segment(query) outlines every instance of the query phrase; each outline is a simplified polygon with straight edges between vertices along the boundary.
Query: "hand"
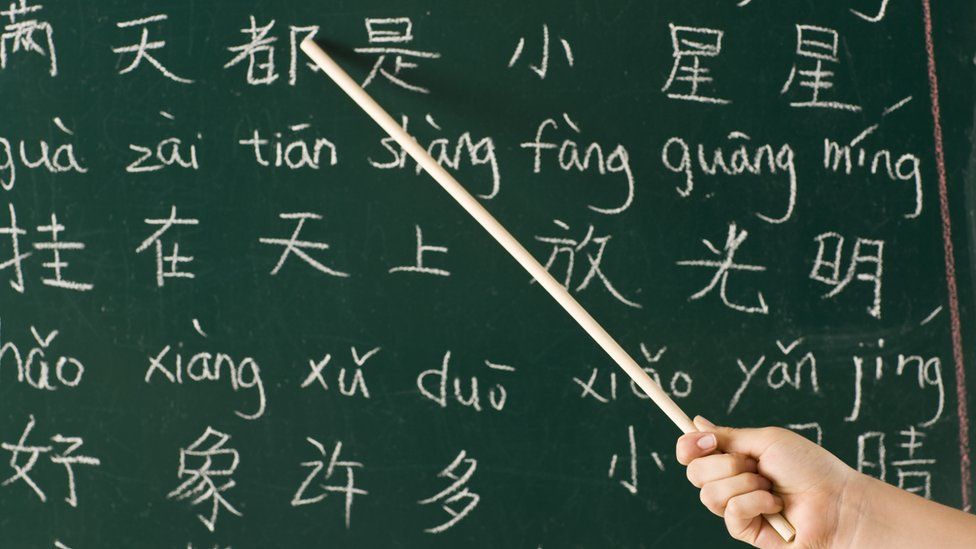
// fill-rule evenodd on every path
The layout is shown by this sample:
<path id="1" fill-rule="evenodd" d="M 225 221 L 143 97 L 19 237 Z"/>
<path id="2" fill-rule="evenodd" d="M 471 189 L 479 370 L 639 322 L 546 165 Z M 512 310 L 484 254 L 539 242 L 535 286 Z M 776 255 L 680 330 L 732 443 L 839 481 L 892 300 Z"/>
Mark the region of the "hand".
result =
<path id="1" fill-rule="evenodd" d="M 701 489 L 700 499 L 709 510 L 725 519 L 726 528 L 732 537 L 763 549 L 798 546 L 827 547 L 847 547 L 855 540 L 857 518 L 863 507 L 863 483 L 865 478 L 820 446 L 791 431 L 779 428 L 737 429 L 716 426 L 699 416 L 694 421 L 701 432 L 685 434 L 678 439 L 676 451 L 678 461 L 687 467 L 687 476 L 691 483 Z M 782 512 L 797 530 L 794 545 L 787 544 L 761 515 Z"/>

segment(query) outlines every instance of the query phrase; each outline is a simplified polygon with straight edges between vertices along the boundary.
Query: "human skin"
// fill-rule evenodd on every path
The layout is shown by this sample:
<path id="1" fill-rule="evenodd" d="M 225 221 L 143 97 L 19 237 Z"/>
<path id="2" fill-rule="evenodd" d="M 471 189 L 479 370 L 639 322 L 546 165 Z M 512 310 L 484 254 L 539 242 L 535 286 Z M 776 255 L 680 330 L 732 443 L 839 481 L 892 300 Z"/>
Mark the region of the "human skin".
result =
<path id="1" fill-rule="evenodd" d="M 947 549 L 976 547 L 976 517 L 910 493 L 858 472 L 818 445 L 789 430 L 772 427 L 741 429 L 717 426 L 699 416 L 694 421 L 700 432 L 682 435 L 677 441 L 676 454 L 679 462 L 687 467 L 688 480 L 701 490 L 700 499 L 710 511 L 724 518 L 727 530 L 732 537 L 762 549 L 809 547 L 903 548 L 936 547 Z M 786 543 L 761 515 L 782 512 L 797 530 L 793 543 Z"/>

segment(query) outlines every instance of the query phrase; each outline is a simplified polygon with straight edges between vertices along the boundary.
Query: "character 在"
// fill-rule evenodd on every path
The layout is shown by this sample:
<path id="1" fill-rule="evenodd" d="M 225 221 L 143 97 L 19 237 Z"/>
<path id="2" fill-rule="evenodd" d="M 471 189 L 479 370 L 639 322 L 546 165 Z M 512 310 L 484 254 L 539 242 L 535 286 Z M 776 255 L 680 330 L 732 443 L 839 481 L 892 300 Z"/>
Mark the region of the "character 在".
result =
<path id="1" fill-rule="evenodd" d="M 192 218 L 178 218 L 176 206 L 172 205 L 169 218 L 152 219 L 148 218 L 143 221 L 147 224 L 159 226 L 159 228 L 143 241 L 135 250 L 140 254 L 151 247 L 155 249 L 156 265 L 156 278 L 157 286 L 163 287 L 167 278 L 195 278 L 194 273 L 180 270 L 180 265 L 192 262 L 193 257 L 180 255 L 179 243 L 174 241 L 170 255 L 165 255 L 164 249 L 163 236 L 175 226 L 198 225 L 200 220 Z"/>

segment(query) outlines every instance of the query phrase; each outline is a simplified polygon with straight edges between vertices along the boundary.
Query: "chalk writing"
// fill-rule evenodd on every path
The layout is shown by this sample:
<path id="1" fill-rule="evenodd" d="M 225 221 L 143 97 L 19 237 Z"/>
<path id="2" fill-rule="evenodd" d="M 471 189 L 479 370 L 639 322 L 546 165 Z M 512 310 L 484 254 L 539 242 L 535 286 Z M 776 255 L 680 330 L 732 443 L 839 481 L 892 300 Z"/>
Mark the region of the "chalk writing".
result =
<path id="1" fill-rule="evenodd" d="M 282 246 L 284 249 L 278 261 L 271 271 L 270 275 L 277 275 L 290 255 L 293 254 L 319 272 L 335 277 L 348 277 L 349 274 L 328 267 L 315 259 L 305 251 L 306 249 L 319 250 L 326 250 L 330 248 L 328 243 L 299 240 L 299 235 L 307 220 L 321 220 L 323 216 L 313 213 L 292 212 L 279 214 L 279 218 L 285 220 L 298 220 L 291 237 L 287 239 L 261 237 L 258 241 L 263 244 Z"/>
<path id="2" fill-rule="evenodd" d="M 649 365 L 641 367 L 666 393 L 673 398 L 680 399 L 687 397 L 692 393 L 693 385 L 693 378 L 687 371 L 676 370 L 671 376 L 667 384 L 662 383 L 661 376 L 656 367 L 652 366 L 658 364 L 668 347 L 661 347 L 652 353 L 643 341 L 640 345 L 641 354 Z M 631 380 L 631 392 L 640 399 L 650 399 L 635 382 Z"/>
<path id="3" fill-rule="evenodd" d="M 43 503 L 47 501 L 46 494 L 29 474 L 35 467 L 42 454 L 47 455 L 51 463 L 63 466 L 66 474 L 68 495 L 63 500 L 72 507 L 78 507 L 74 465 L 100 466 L 100 458 L 81 455 L 75 453 L 84 443 L 83 437 L 55 435 L 49 438 L 51 445 L 38 446 L 28 444 L 27 440 L 35 425 L 35 417 L 31 414 L 25 427 L 17 442 L 1 442 L 0 448 L 11 453 L 9 464 L 15 473 L 3 481 L 0 486 L 7 486 L 18 481 L 23 481 Z"/>
<path id="4" fill-rule="evenodd" d="M 228 47 L 227 50 L 235 54 L 222 68 L 227 69 L 233 67 L 246 59 L 248 61 L 246 77 L 247 83 L 253 85 L 265 85 L 273 83 L 278 77 L 275 67 L 275 49 L 272 44 L 277 41 L 277 37 L 268 35 L 276 21 L 272 20 L 266 25 L 258 26 L 255 15 L 249 15 L 250 26 L 239 30 L 248 37 L 248 41 L 239 45 Z"/>
<path id="5" fill-rule="evenodd" d="M 712 292 L 715 287 L 719 286 L 719 296 L 724 305 L 731 309 L 751 314 L 768 314 L 769 310 L 762 293 L 757 291 L 757 304 L 752 306 L 742 305 L 731 301 L 727 294 L 728 278 L 735 271 L 758 272 L 766 271 L 766 267 L 757 265 L 735 263 L 735 254 L 748 236 L 748 232 L 737 228 L 736 224 L 732 221 L 729 225 L 726 241 L 721 251 L 707 239 L 702 239 L 703 244 L 708 248 L 710 252 L 722 259 L 684 260 L 678 261 L 677 265 L 713 268 L 715 272 L 708 284 L 700 290 L 690 296 L 688 300 L 698 300 Z"/>
<path id="6" fill-rule="evenodd" d="M 937 459 L 927 458 L 915 454 L 923 447 L 926 434 L 912 426 L 898 432 L 903 439 L 898 445 L 905 457 L 901 459 L 889 459 L 884 432 L 878 431 L 867 432 L 858 436 L 857 459 L 857 470 L 886 482 L 889 465 L 895 468 L 898 487 L 931 500 L 932 467 L 937 464 Z"/>
<path id="7" fill-rule="evenodd" d="M 407 82 L 402 74 L 407 69 L 414 69 L 418 67 L 417 61 L 424 59 L 438 59 L 442 54 L 435 52 L 411 49 L 401 46 L 414 40 L 412 19 L 406 17 L 394 18 L 368 18 L 364 20 L 370 46 L 355 48 L 354 52 L 378 56 L 370 72 L 360 85 L 364 88 L 368 87 L 379 74 L 391 83 L 406 90 L 426 94 L 431 91 L 427 88 Z M 386 44 L 397 44 L 392 46 Z"/>
<path id="8" fill-rule="evenodd" d="M 118 74 L 127 74 L 138 68 L 144 60 L 159 71 L 167 79 L 184 84 L 191 84 L 193 80 L 178 76 L 168 69 L 156 58 L 150 52 L 164 48 L 167 42 L 161 40 L 149 42 L 149 31 L 148 26 L 152 23 L 157 23 L 169 19 L 167 14 L 157 14 L 150 16 L 116 23 L 116 27 L 121 29 L 130 28 L 141 28 L 140 42 L 127 46 L 114 47 L 112 51 L 119 54 L 134 54 L 130 63 L 126 67 L 119 70 Z"/>
<path id="9" fill-rule="evenodd" d="M 239 30 L 248 38 L 247 42 L 226 48 L 230 52 L 235 54 L 222 68 L 229 69 L 247 61 L 246 82 L 250 85 L 270 85 L 280 77 L 275 65 L 275 54 L 278 37 L 270 34 L 275 24 L 275 20 L 271 20 L 267 25 L 259 26 L 254 15 L 249 15 L 249 26 Z M 288 85 L 296 86 L 298 75 L 299 44 L 306 39 L 314 39 L 319 29 L 318 25 L 300 26 L 290 25 L 289 30 L 289 52 Z M 316 71 L 315 65 L 311 63 L 304 63 L 311 71 Z"/>
<path id="10" fill-rule="evenodd" d="M 620 485 L 626 489 L 630 494 L 635 495 L 638 493 L 638 461 L 635 436 L 633 425 L 628 425 L 628 462 L 624 467 L 627 471 L 626 478 L 619 480 Z M 619 462 L 619 457 L 617 453 L 611 455 L 608 473 L 608 478 L 613 479 L 616 475 Z M 660 471 L 664 471 L 664 465 L 660 455 L 656 452 L 651 452 L 651 457 Z"/>
<path id="11" fill-rule="evenodd" d="M 184 278 L 191 279 L 196 277 L 194 273 L 180 270 L 180 265 L 192 262 L 193 256 L 180 256 L 179 242 L 173 242 L 172 251 L 168 256 L 164 255 L 164 246 L 162 238 L 173 226 L 198 225 L 200 220 L 192 218 L 178 218 L 176 206 L 172 204 L 169 217 L 156 219 L 148 218 L 143 221 L 147 224 L 161 226 L 136 247 L 136 253 L 141 253 L 154 245 L 156 262 L 156 282 L 158 287 L 163 287 L 167 278 Z"/>
<path id="12" fill-rule="evenodd" d="M 880 22 L 885 16 L 889 0 L 880 0 L 880 4 L 875 14 L 873 15 L 868 15 L 858 10 L 851 8 L 850 12 L 856 16 L 866 21 L 873 23 Z"/>
<path id="13" fill-rule="evenodd" d="M 318 441 L 310 437 L 305 438 L 323 458 L 329 455 L 328 464 L 321 460 L 302 462 L 302 466 L 310 469 L 309 473 L 299 487 L 291 501 L 293 507 L 318 503 L 325 499 L 330 493 L 339 493 L 344 495 L 344 508 L 345 526 L 348 530 L 350 524 L 353 501 L 356 495 L 368 495 L 368 491 L 355 487 L 355 470 L 363 467 L 362 462 L 341 460 L 340 457 L 343 446 L 342 441 L 337 441 L 331 453 L 327 453 L 325 447 Z M 320 492 L 317 496 L 305 496 L 309 486 L 319 474 L 323 473 L 318 485 Z M 327 485 L 323 483 L 332 480 L 334 476 L 338 476 L 337 467 L 345 471 L 345 480 L 340 484 Z"/>
<path id="14" fill-rule="evenodd" d="M 93 288 L 92 284 L 63 279 L 63 270 L 70 264 L 62 259 L 62 252 L 86 249 L 83 242 L 72 242 L 59 240 L 59 235 L 65 230 L 65 226 L 59 223 L 56 214 L 52 213 L 49 225 L 39 225 L 36 230 L 41 233 L 50 233 L 50 240 L 43 242 L 34 242 L 33 246 L 36 251 L 50 251 L 52 256 L 50 261 L 42 263 L 43 267 L 51 269 L 54 273 L 53 277 L 42 278 L 42 284 L 59 288 L 80 291 L 87 291 Z"/>
<path id="15" fill-rule="evenodd" d="M 823 159 L 824 168 L 835 173 L 850 175 L 858 172 L 886 176 L 889 181 L 901 181 L 913 183 L 913 205 L 904 217 L 910 219 L 916 218 L 921 214 L 923 206 L 923 187 L 920 166 L 921 160 L 917 155 L 910 153 L 901 154 L 893 162 L 891 149 L 883 148 L 872 152 L 859 144 L 878 129 L 879 124 L 873 124 L 857 135 L 848 144 L 842 144 L 829 138 L 824 138 Z"/>
<path id="16" fill-rule="evenodd" d="M 809 278 L 833 287 L 822 298 L 833 298 L 845 290 L 852 280 L 868 282 L 873 291 L 873 301 L 867 308 L 868 315 L 881 319 L 881 301 L 884 241 L 875 239 L 857 238 L 850 256 L 848 267 L 842 277 L 842 273 L 844 237 L 836 232 L 824 232 L 813 239 L 818 243 L 818 249 Z"/>
<path id="17" fill-rule="evenodd" d="M 190 500 L 193 507 L 209 499 L 212 503 L 209 515 L 198 514 L 197 517 L 210 532 L 214 532 L 219 512 L 221 508 L 236 516 L 243 516 L 223 494 L 237 485 L 232 477 L 240 462 L 240 455 L 236 449 L 225 446 L 232 437 L 208 426 L 202 435 L 185 448 L 180 449 L 177 477 L 183 480 L 179 486 L 167 494 L 167 498 L 179 501 Z"/>
<path id="18" fill-rule="evenodd" d="M 534 140 L 521 143 L 519 147 L 534 150 L 533 173 L 541 174 L 543 151 L 551 150 L 557 151 L 556 156 L 557 164 L 563 172 L 576 171 L 583 174 L 592 168 L 601 175 L 622 173 L 625 184 L 625 196 L 619 205 L 610 207 L 587 205 L 590 210 L 609 215 L 618 214 L 628 209 L 634 201 L 635 178 L 630 164 L 630 156 L 626 148 L 618 142 L 609 153 L 605 155 L 605 146 L 593 141 L 587 145 L 582 145 L 573 139 L 565 138 L 559 145 L 555 142 L 543 141 L 543 135 L 547 129 L 559 130 L 560 126 L 555 118 L 548 118 L 538 125 Z M 581 134 L 581 127 L 564 112 L 562 118 L 567 128 L 576 134 Z"/>
<path id="19" fill-rule="evenodd" d="M 147 146 L 130 143 L 128 148 L 139 155 L 139 156 L 126 166 L 126 173 L 139 173 L 156 171 L 175 166 L 186 169 L 199 170 L 199 164 L 197 154 L 197 143 L 191 141 L 185 149 L 183 139 L 179 137 L 171 136 L 161 140 L 153 146 Z M 165 111 L 160 111 L 160 116 L 167 120 L 176 120 L 173 115 Z M 202 134 L 198 132 L 194 135 L 197 141 L 202 139 Z"/>
<path id="20" fill-rule="evenodd" d="M 589 225 L 586 232 L 580 240 L 565 236 L 534 236 L 535 240 L 551 245 L 550 253 L 544 265 L 551 274 L 559 257 L 565 257 L 566 267 L 563 277 L 556 279 L 566 288 L 578 293 L 588 288 L 591 282 L 595 279 L 602 283 L 605 290 L 611 294 L 616 301 L 633 308 L 642 308 L 641 304 L 625 297 L 616 289 L 607 276 L 603 273 L 601 265 L 606 247 L 611 239 L 611 235 L 594 236 L 595 232 L 593 225 Z M 587 270 L 581 281 L 572 288 L 577 261 L 577 255 L 585 249 L 585 257 L 589 265 Z M 552 222 L 563 231 L 570 231 L 570 226 L 557 219 Z"/>
<path id="21" fill-rule="evenodd" d="M 501 176 L 493 139 L 489 136 L 475 140 L 470 131 L 465 131 L 453 143 L 449 137 L 438 137 L 431 140 L 426 149 L 438 164 L 450 170 L 460 170 L 464 161 L 472 167 L 486 166 L 490 176 L 488 192 L 476 194 L 480 198 L 489 200 L 497 196 L 500 190 Z M 368 156 L 367 160 L 372 167 L 385 170 L 394 169 L 404 169 L 407 165 L 408 154 L 392 137 L 383 137 L 380 144 L 389 155 L 389 160 L 381 161 Z M 443 131 L 431 115 L 427 113 L 425 120 L 428 126 L 439 132 Z M 404 129 L 409 130 L 409 116 L 402 115 L 400 123 Z M 421 174 L 422 168 L 419 163 L 415 163 L 415 173 Z"/>
<path id="22" fill-rule="evenodd" d="M 4 235 L 10 237 L 10 251 L 11 257 L 0 262 L 0 271 L 10 268 L 13 274 L 13 278 L 8 281 L 11 287 L 16 291 L 20 293 L 24 293 L 25 289 L 23 270 L 22 266 L 23 260 L 30 256 L 32 252 L 20 252 L 20 237 L 26 234 L 26 230 L 21 228 L 17 224 L 16 212 L 13 203 L 8 203 L 8 209 L 10 222 L 9 226 L 4 227 L 0 227 L 0 235 Z"/>
<path id="23" fill-rule="evenodd" d="M 712 84 L 713 79 L 708 68 L 701 65 L 701 58 L 715 58 L 721 53 L 724 31 L 715 29 L 680 26 L 669 23 L 672 45 L 673 64 L 667 80 L 662 88 L 669 98 L 713 104 L 729 104 L 730 100 L 700 93 L 701 84 Z M 687 83 L 686 91 L 682 92 L 683 86 L 677 86 L 678 90 L 674 90 L 676 82 L 680 84 Z"/>
<path id="24" fill-rule="evenodd" d="M 420 226 L 416 224 L 416 249 L 415 264 L 395 267 L 389 269 L 389 273 L 404 272 L 410 272 L 426 274 L 448 277 L 451 273 L 448 270 L 429 267 L 424 265 L 424 253 L 429 252 L 446 254 L 449 249 L 445 246 L 425 245 L 423 242 L 423 235 Z"/>
<path id="25" fill-rule="evenodd" d="M 812 394 L 818 394 L 820 390 L 817 371 L 817 363 L 815 355 L 809 349 L 805 353 L 801 350 L 790 356 L 805 339 L 801 337 L 785 343 L 780 340 L 776 340 L 776 345 L 782 356 L 776 353 L 762 355 L 757 360 L 744 362 L 741 358 L 735 360 L 743 376 L 742 381 L 729 401 L 727 412 L 731 413 L 735 408 L 752 381 L 764 366 L 768 366 L 766 380 L 767 387 L 775 391 L 785 388 L 790 388 L 796 391 L 804 389 L 804 368 L 806 369 L 807 383 Z M 770 363 L 765 362 L 769 355 Z"/>
<path id="26" fill-rule="evenodd" d="M 586 381 L 579 377 L 573 377 L 572 381 L 580 388 L 579 398 L 584 400 L 589 398 L 605 405 L 618 399 L 618 372 L 614 370 L 609 372 L 602 372 L 602 369 L 594 367 Z M 667 384 L 662 384 L 660 375 L 657 368 L 650 365 L 657 365 L 668 348 L 664 347 L 652 353 L 645 344 L 641 343 L 640 348 L 643 356 L 649 365 L 641 367 L 669 396 L 678 399 L 685 398 L 691 394 L 693 383 L 692 377 L 685 371 L 675 371 Z M 630 386 L 631 394 L 640 399 L 646 399 L 650 398 L 635 382 L 631 381 Z M 607 373 L 607 382 L 603 385 L 606 389 L 600 389 L 600 373 Z"/>
<path id="27" fill-rule="evenodd" d="M 26 0 L 19 0 L 19 3 L 12 2 L 6 10 L 0 10 L 0 17 L 8 17 L 9 23 L 4 26 L 4 31 L 0 36 L 0 70 L 7 68 L 9 53 L 21 52 L 26 53 L 33 53 L 48 58 L 50 76 L 57 76 L 58 72 L 57 56 L 53 38 L 53 26 L 48 22 L 35 19 L 17 20 L 42 9 L 43 5 L 28 5 Z M 43 39 L 43 46 L 38 40 L 36 34 L 40 34 Z"/>
<path id="28" fill-rule="evenodd" d="M 943 415 L 946 398 L 941 359 L 937 357 L 927 357 L 915 354 L 898 353 L 894 376 L 910 378 L 914 377 L 919 391 L 925 392 L 930 388 L 934 393 L 934 410 L 930 416 L 924 414 L 918 425 L 926 428 L 936 423 Z M 847 422 L 859 421 L 865 390 L 865 365 L 867 357 L 856 355 L 852 357 L 854 368 L 852 410 L 843 420 Z M 882 338 L 877 341 L 877 353 L 874 358 L 874 368 L 873 375 L 868 374 L 873 380 L 873 384 L 877 391 L 889 365 L 882 354 L 886 341 Z M 914 376 L 911 375 L 914 367 Z"/>
<path id="29" fill-rule="evenodd" d="M 358 394 L 363 398 L 370 399 L 370 394 L 366 383 L 364 371 L 366 362 L 380 351 L 381 347 L 375 347 L 361 355 L 355 346 L 351 346 L 350 351 L 354 368 L 341 367 L 338 371 L 337 378 L 338 389 L 341 395 L 352 397 Z M 329 390 L 325 377 L 325 369 L 332 360 L 332 354 L 327 354 L 320 360 L 309 359 L 309 373 L 300 385 L 303 390 L 316 383 L 324 390 Z M 352 369 L 352 373 L 347 384 L 347 373 Z"/>
<path id="30" fill-rule="evenodd" d="M 165 345 L 157 354 L 148 356 L 149 362 L 144 378 L 144 383 L 149 384 L 160 376 L 171 384 L 182 385 L 185 380 L 196 383 L 219 382 L 223 371 L 235 393 L 254 389 L 257 402 L 252 413 L 234 411 L 235 415 L 247 420 L 260 419 L 266 408 L 266 395 L 260 372 L 260 366 L 252 356 L 245 356 L 236 360 L 229 353 L 202 351 L 185 358 L 181 350 L 184 344 L 180 341 L 175 350 L 173 345 Z M 203 338 L 208 338 L 200 328 L 199 322 L 194 321 L 195 332 Z M 171 360 L 169 368 L 166 364 L 167 360 Z"/>
<path id="31" fill-rule="evenodd" d="M 861 107 L 853 104 L 836 101 L 826 101 L 821 96 L 821 92 L 833 88 L 834 84 L 830 79 L 835 73 L 824 68 L 824 63 L 839 64 L 838 49 L 839 36 L 836 30 L 817 26 L 796 24 L 796 45 L 795 54 L 799 59 L 791 68 L 789 75 L 780 92 L 782 95 L 788 92 L 795 81 L 797 87 L 810 89 L 811 97 L 805 101 L 794 101 L 789 104 L 794 107 L 810 107 L 859 112 Z M 813 68 L 800 68 L 799 62 L 812 63 Z"/>
<path id="32" fill-rule="evenodd" d="M 255 160 L 261 166 L 278 168 L 285 167 L 291 170 L 306 168 L 316 170 L 320 169 L 323 161 L 322 154 L 323 149 L 328 150 L 327 161 L 329 166 L 334 166 L 339 162 L 335 144 L 327 138 L 320 137 L 307 141 L 298 135 L 311 127 L 311 123 L 302 123 L 288 126 L 289 133 L 284 137 L 281 131 L 274 132 L 271 139 L 262 136 L 260 130 L 254 129 L 251 137 L 237 141 L 240 145 L 253 148 Z"/>
<path id="33" fill-rule="evenodd" d="M 66 279 L 64 271 L 69 265 L 62 254 L 84 250 L 86 244 L 75 241 L 65 241 L 60 237 L 66 228 L 59 220 L 55 213 L 51 213 L 49 224 L 36 226 L 37 234 L 49 234 L 44 240 L 37 240 L 32 243 L 33 252 L 22 252 L 20 238 L 28 233 L 17 224 L 17 215 L 13 203 L 8 203 L 8 210 L 10 222 L 8 226 L 0 227 L 0 235 L 7 235 L 10 240 L 10 258 L 0 260 L 0 271 L 10 268 L 13 276 L 9 281 L 12 288 L 19 293 L 25 293 L 26 287 L 24 279 L 24 260 L 36 253 L 42 261 L 41 267 L 52 271 L 51 275 L 41 277 L 42 284 L 59 289 L 82 292 L 89 291 L 94 287 L 92 283 Z M 42 259 L 49 258 L 48 262 Z"/>
<path id="34" fill-rule="evenodd" d="M 18 153 L 15 158 L 13 144 L 7 137 L 0 137 L 0 188 L 8 191 L 14 188 L 17 177 L 17 159 L 26 169 L 33 170 L 42 168 L 48 172 L 54 174 L 74 172 L 83 174 L 88 172 L 88 168 L 82 165 L 77 158 L 73 143 L 61 143 L 55 147 L 46 140 L 37 140 L 37 153 L 32 158 L 28 148 L 28 142 L 24 140 L 15 141 Z M 60 117 L 55 116 L 51 119 L 59 133 L 55 134 L 60 139 L 65 139 L 61 134 L 73 137 L 76 133 L 67 127 Z"/>
<path id="35" fill-rule="evenodd" d="M 418 501 L 422 505 L 440 503 L 442 508 L 451 518 L 436 526 L 424 529 L 425 533 L 434 534 L 445 532 L 462 520 L 473 511 L 480 501 L 480 495 L 470 490 L 466 485 L 477 469 L 477 460 L 467 456 L 466 450 L 461 450 L 453 461 L 438 474 L 438 478 L 445 478 L 452 483 L 433 496 Z M 458 510 L 454 504 L 465 501 L 464 507 Z M 464 471 L 459 474 L 462 467 L 466 467 Z"/>
<path id="36" fill-rule="evenodd" d="M 53 391 L 61 387 L 74 388 L 79 386 L 85 373 L 85 366 L 77 357 L 63 355 L 49 356 L 50 347 L 59 334 L 59 330 L 53 330 L 43 335 L 33 324 L 29 330 L 33 340 L 23 351 L 12 341 L 4 341 L 2 329 L 4 323 L 0 322 L 0 367 L 4 366 L 4 358 L 8 359 L 6 365 L 10 368 L 10 360 L 16 365 L 17 381 L 35 389 Z M 51 378 L 52 370 L 56 383 L 52 385 Z"/>
<path id="37" fill-rule="evenodd" d="M 661 157 L 662 163 L 668 170 L 684 176 L 684 185 L 675 188 L 681 197 L 689 197 L 694 189 L 696 172 L 700 175 L 714 176 L 720 172 L 725 175 L 733 176 L 750 175 L 761 177 L 765 175 L 785 177 L 787 186 L 784 213 L 778 217 L 756 212 L 755 215 L 764 221 L 774 224 L 782 223 L 792 218 L 797 198 L 797 170 L 794 163 L 794 151 L 789 144 L 784 143 L 775 150 L 771 144 L 753 145 L 753 151 L 749 151 L 751 137 L 740 131 L 732 131 L 726 137 L 732 147 L 731 153 L 727 157 L 721 146 L 717 147 L 712 151 L 710 165 L 704 144 L 697 144 L 697 154 L 693 156 L 692 149 L 683 137 L 670 137 L 662 148 Z"/>
<path id="38" fill-rule="evenodd" d="M 819 445 L 823 446 L 823 428 L 819 422 L 810 422 L 806 423 L 798 423 L 786 425 L 786 428 L 790 429 L 806 437 Z M 808 436 L 803 434 L 808 431 L 813 431 L 813 437 Z"/>
<path id="39" fill-rule="evenodd" d="M 479 387 L 479 378 L 475 376 L 470 376 L 468 384 L 468 395 L 464 396 L 464 382 L 461 376 L 455 376 L 452 381 L 449 374 L 451 351 L 446 351 L 440 367 L 421 371 L 416 380 L 416 385 L 422 396 L 438 404 L 441 408 L 445 408 L 449 402 L 448 393 L 449 380 L 453 382 L 453 396 L 455 401 L 462 406 L 471 408 L 478 412 L 482 411 L 482 391 Z M 507 389 L 500 383 L 496 383 L 487 392 L 489 408 L 500 412 L 505 406 L 507 399 Z M 498 364 L 485 360 L 484 364 L 490 372 L 497 372 L 510 373 L 517 370 L 513 367 L 508 365 Z"/>
<path id="40" fill-rule="evenodd" d="M 545 79 L 549 69 L 550 51 L 550 34 L 548 24 L 543 24 L 541 57 L 538 64 L 529 64 L 527 67 L 541 79 Z M 508 68 L 512 68 L 520 58 L 523 52 L 525 45 L 525 37 L 520 37 L 517 43 L 514 51 L 508 62 Z M 565 38 L 559 37 L 559 41 L 568 66 L 573 68 L 574 62 L 573 52 L 571 46 Z"/>

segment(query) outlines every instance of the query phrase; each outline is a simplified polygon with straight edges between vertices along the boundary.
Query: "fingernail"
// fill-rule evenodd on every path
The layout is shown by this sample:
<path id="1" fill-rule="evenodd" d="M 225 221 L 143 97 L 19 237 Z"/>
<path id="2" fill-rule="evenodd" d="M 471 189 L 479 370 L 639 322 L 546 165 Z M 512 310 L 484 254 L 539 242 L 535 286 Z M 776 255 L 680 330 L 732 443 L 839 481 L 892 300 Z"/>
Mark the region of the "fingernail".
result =
<path id="1" fill-rule="evenodd" d="M 694 422 L 700 429 L 703 428 L 706 430 L 714 430 L 717 426 L 702 416 L 695 416 Z"/>
<path id="2" fill-rule="evenodd" d="M 698 447 L 704 450 L 708 450 L 712 449 L 716 446 L 717 442 L 715 435 L 712 434 L 708 434 L 698 439 L 696 443 Z"/>
<path id="3" fill-rule="evenodd" d="M 781 497 L 774 494 L 773 497 L 774 501 L 778 507 L 783 508 L 785 507 L 784 501 Z"/>

